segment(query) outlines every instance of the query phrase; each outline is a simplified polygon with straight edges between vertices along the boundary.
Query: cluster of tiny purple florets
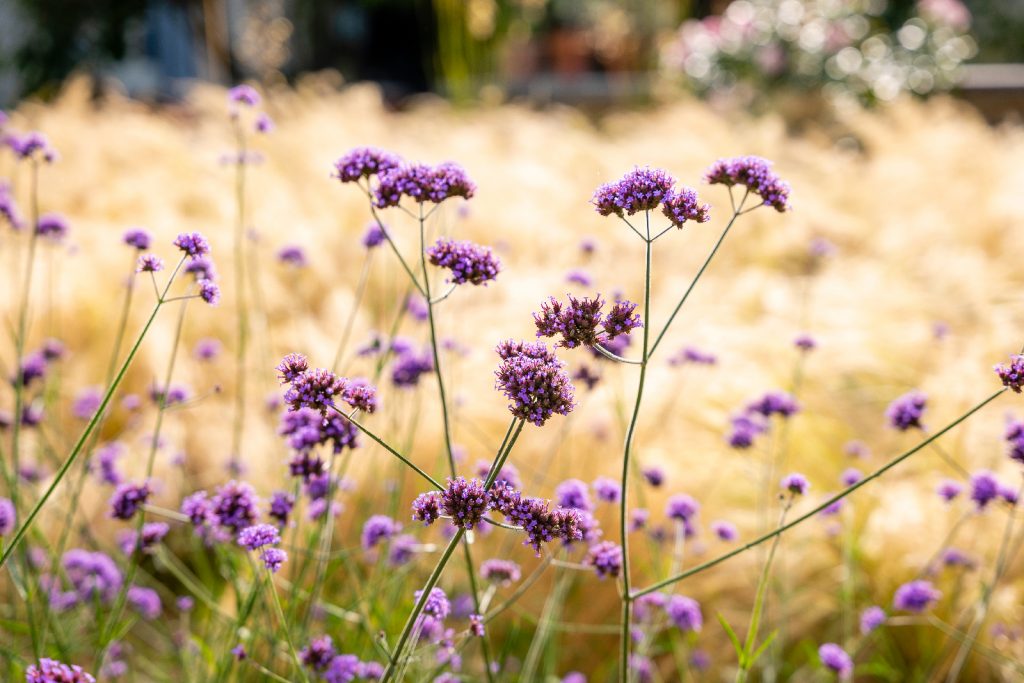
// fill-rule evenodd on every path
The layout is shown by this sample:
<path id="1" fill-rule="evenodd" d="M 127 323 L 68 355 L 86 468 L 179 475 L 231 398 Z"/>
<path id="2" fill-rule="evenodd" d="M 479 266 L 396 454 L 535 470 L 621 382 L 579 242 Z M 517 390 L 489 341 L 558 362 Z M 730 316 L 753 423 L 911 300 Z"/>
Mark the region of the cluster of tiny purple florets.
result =
<path id="1" fill-rule="evenodd" d="M 706 222 L 710 218 L 708 205 L 700 203 L 695 191 L 686 187 L 674 188 L 676 180 L 664 170 L 638 167 L 627 173 L 617 181 L 603 185 L 594 193 L 592 202 L 600 215 L 633 215 L 641 211 L 651 211 L 661 206 L 664 214 L 675 226 L 681 228 L 686 221 Z"/>
<path id="2" fill-rule="evenodd" d="M 445 238 L 441 238 L 427 250 L 427 257 L 432 265 L 447 269 L 451 272 L 450 281 L 455 284 L 464 284 L 483 285 L 496 278 L 501 268 L 501 264 L 491 249 L 468 241 L 458 241 Z"/>
<path id="3" fill-rule="evenodd" d="M 1008 363 L 996 365 L 994 369 L 1004 387 L 1009 388 L 1016 393 L 1021 393 L 1024 386 L 1024 355 L 1016 354 L 1011 356 Z"/>
<path id="4" fill-rule="evenodd" d="M 643 325 L 641 319 L 635 312 L 636 304 L 628 301 L 622 300 L 615 303 L 607 314 L 603 313 L 605 302 L 599 295 L 593 298 L 585 297 L 580 300 L 569 293 L 567 305 L 553 297 L 541 304 L 541 311 L 533 314 L 538 337 L 561 337 L 555 345 L 567 348 L 602 345 Z"/>
<path id="5" fill-rule="evenodd" d="M 887 420 L 892 427 L 900 431 L 906 431 L 913 428 L 924 429 L 921 419 L 927 404 L 927 398 L 922 392 L 915 390 L 903 395 L 894 400 L 888 407 L 886 411 Z"/>
<path id="6" fill-rule="evenodd" d="M 750 193 L 761 197 L 763 205 L 770 206 L 780 212 L 784 212 L 790 209 L 789 201 L 790 185 L 779 178 L 771 169 L 771 162 L 756 156 L 745 156 L 718 160 L 706 171 L 705 180 L 711 184 L 721 184 L 729 187 L 742 186 Z"/>
<path id="7" fill-rule="evenodd" d="M 568 415 L 574 407 L 574 388 L 562 362 L 541 342 L 516 342 L 509 340 L 498 345 L 497 352 L 502 361 L 496 372 L 496 385 L 509 400 L 509 410 L 515 417 L 529 421 L 540 427 L 554 414 Z"/>
<path id="8" fill-rule="evenodd" d="M 332 409 L 337 409 L 336 400 L 341 400 L 351 407 L 371 414 L 377 409 L 377 397 L 375 388 L 364 380 L 343 378 L 328 370 L 321 368 L 310 369 L 306 358 L 299 354 L 288 354 L 277 367 L 280 380 L 289 386 L 284 395 L 284 400 L 290 411 L 299 411 L 305 408 L 316 411 L 322 416 L 326 417 Z"/>
<path id="9" fill-rule="evenodd" d="M 453 197 L 472 198 L 476 190 L 476 185 L 470 180 L 461 166 L 450 162 L 446 162 L 435 166 L 415 163 L 404 163 L 379 174 L 377 186 L 374 193 L 376 205 L 381 208 L 397 206 L 404 196 L 420 204 L 427 202 L 438 204 Z"/>

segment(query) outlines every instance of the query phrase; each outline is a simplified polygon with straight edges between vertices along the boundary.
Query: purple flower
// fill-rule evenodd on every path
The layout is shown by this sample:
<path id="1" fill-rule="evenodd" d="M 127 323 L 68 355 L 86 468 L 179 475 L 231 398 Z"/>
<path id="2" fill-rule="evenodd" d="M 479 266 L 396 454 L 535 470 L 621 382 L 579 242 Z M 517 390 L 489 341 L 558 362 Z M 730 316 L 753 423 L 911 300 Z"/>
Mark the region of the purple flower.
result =
<path id="1" fill-rule="evenodd" d="M 205 238 L 198 232 L 179 234 L 174 243 L 180 250 L 188 256 L 193 259 L 206 255 L 209 251 L 209 245 Z"/>
<path id="2" fill-rule="evenodd" d="M 665 612 L 674 625 L 683 632 L 701 632 L 703 620 L 699 603 L 691 598 L 679 595 L 672 595 L 665 606 Z"/>
<path id="3" fill-rule="evenodd" d="M 779 178 L 771 169 L 771 162 L 757 156 L 745 156 L 734 158 L 720 159 L 709 168 L 705 175 L 706 182 L 713 184 L 720 184 L 732 187 L 737 185 L 745 187 L 748 192 L 761 197 L 763 205 L 771 206 L 781 213 L 790 209 L 789 201 L 790 185 Z"/>
<path id="4" fill-rule="evenodd" d="M 250 107 L 255 107 L 260 104 L 261 98 L 258 92 L 253 87 L 243 84 L 231 88 L 228 92 L 228 97 L 229 103 L 240 104 Z"/>
<path id="5" fill-rule="evenodd" d="M 423 608 L 422 614 L 433 618 L 442 621 L 449 616 L 451 609 L 451 605 L 444 591 L 437 587 L 431 589 Z M 416 590 L 413 598 L 418 602 L 423 594 L 422 590 Z"/>
<path id="6" fill-rule="evenodd" d="M 744 449 L 748 448 L 752 445 L 755 438 L 767 430 L 767 424 L 763 421 L 758 414 L 749 414 L 743 413 L 734 416 L 731 420 L 731 425 L 732 429 L 727 438 L 729 445 L 733 448 L 740 449 Z"/>
<path id="7" fill-rule="evenodd" d="M 102 395 L 100 387 L 86 387 L 78 392 L 72 406 L 72 414 L 77 418 L 83 420 L 88 420 L 97 410 L 102 400 Z"/>
<path id="8" fill-rule="evenodd" d="M 684 522 L 688 521 L 695 517 L 699 511 L 700 507 L 699 503 L 689 495 L 685 494 L 676 494 L 669 498 L 666 504 L 666 516 L 672 519 Z"/>
<path id="9" fill-rule="evenodd" d="M 920 420 L 926 408 L 927 399 L 925 395 L 919 391 L 915 390 L 896 398 L 888 407 L 886 411 L 886 417 L 890 425 L 897 430 L 904 431 L 914 428 L 924 429 Z"/>
<path id="10" fill-rule="evenodd" d="M 403 353 L 398 354 L 392 367 L 391 372 L 392 383 L 397 387 L 406 388 L 412 388 L 418 386 L 421 377 L 425 374 L 433 372 L 434 368 L 432 352 L 428 350 L 418 353 L 412 349 Z"/>
<path id="11" fill-rule="evenodd" d="M 336 177 L 343 183 L 353 182 L 389 171 L 398 167 L 402 161 L 399 156 L 376 148 L 360 147 L 350 151 L 335 162 Z"/>
<path id="12" fill-rule="evenodd" d="M 137 272 L 160 272 L 164 267 L 164 260 L 153 254 L 146 254 L 139 257 L 137 268 L 136 267 Z"/>
<path id="13" fill-rule="evenodd" d="M 218 304 L 221 296 L 219 286 L 211 280 L 204 279 L 199 282 L 199 296 L 207 304 L 214 306 Z"/>
<path id="14" fill-rule="evenodd" d="M 335 398 L 341 398 L 347 387 L 347 381 L 326 369 L 318 368 L 304 371 L 290 379 L 290 388 L 284 393 L 284 399 L 290 411 L 296 411 L 302 408 L 310 408 L 316 410 L 322 415 L 326 415 L 330 408 L 335 407 Z M 287 357 L 278 368 L 283 378 L 288 371 L 286 366 Z"/>
<path id="15" fill-rule="evenodd" d="M 793 343 L 796 348 L 803 352 L 808 352 L 814 350 L 817 346 L 817 341 L 810 334 L 802 333 L 795 338 Z"/>
<path id="16" fill-rule="evenodd" d="M 91 552 L 81 549 L 70 549 L 62 556 L 62 563 L 66 576 L 74 590 L 72 606 L 76 600 L 85 603 L 97 601 L 107 604 L 113 601 L 122 586 L 122 576 L 115 562 L 107 555 L 101 552 Z"/>
<path id="17" fill-rule="evenodd" d="M 469 627 L 470 634 L 476 637 L 484 637 L 485 633 L 485 623 L 483 617 L 479 614 L 471 614 L 469 617 L 470 626 Z"/>
<path id="18" fill-rule="evenodd" d="M 264 112 L 261 112 L 257 117 L 254 126 L 255 132 L 262 134 L 268 134 L 274 131 L 275 127 L 276 127 L 272 118 Z"/>
<path id="19" fill-rule="evenodd" d="M 272 495 L 269 504 L 268 515 L 277 521 L 281 527 L 287 525 L 291 512 L 295 504 L 295 497 L 291 493 L 284 491 L 275 491 Z"/>
<path id="20" fill-rule="evenodd" d="M 537 498 L 523 497 L 520 492 L 508 486 L 495 487 L 490 493 L 492 509 L 499 511 L 514 524 L 523 527 L 528 537 L 524 543 L 532 546 L 539 556 L 541 544 L 560 538 L 566 546 L 583 538 L 583 516 L 587 514 L 575 509 L 558 507 L 552 511 L 549 501 Z"/>
<path id="21" fill-rule="evenodd" d="M 384 231 L 380 225 L 375 222 L 369 224 L 363 236 L 362 241 L 363 246 L 368 249 L 372 249 L 380 245 L 387 239 Z"/>
<path id="22" fill-rule="evenodd" d="M 398 534 L 401 530 L 401 525 L 391 518 L 385 515 L 372 515 L 364 524 L 361 537 L 361 543 L 364 550 L 369 550 L 384 542 L 389 540 Z"/>
<path id="23" fill-rule="evenodd" d="M 162 604 L 159 595 L 155 590 L 135 585 L 131 585 L 127 592 L 127 601 L 145 620 L 152 620 L 158 618 L 162 611 Z"/>
<path id="24" fill-rule="evenodd" d="M 161 521 L 143 524 L 141 536 L 134 531 L 129 531 L 121 536 L 119 545 L 123 553 L 129 556 L 138 549 L 142 553 L 150 553 L 160 543 L 169 531 L 169 526 Z"/>
<path id="25" fill-rule="evenodd" d="M 122 483 L 122 478 L 116 469 L 116 460 L 123 454 L 123 448 L 118 442 L 113 442 L 97 449 L 96 456 L 99 463 L 99 477 L 104 483 L 115 485 Z"/>
<path id="26" fill-rule="evenodd" d="M 197 341 L 194 351 L 195 358 L 201 361 L 209 361 L 219 356 L 222 350 L 222 344 L 218 339 L 212 338 L 204 338 Z"/>
<path id="27" fill-rule="evenodd" d="M 419 164 L 403 164 L 379 174 L 378 185 L 375 192 L 376 205 L 381 208 L 397 206 L 403 196 L 409 198 L 418 203 L 430 202 L 438 204 L 449 198 L 458 197 L 469 199 L 475 194 L 476 186 L 467 176 L 464 170 L 456 164 L 448 162 L 434 166 Z"/>
<path id="28" fill-rule="evenodd" d="M 366 380 L 361 378 L 353 378 L 347 382 L 342 398 L 351 408 L 360 410 L 366 413 L 370 414 L 374 413 L 378 405 L 378 401 L 375 387 Z"/>
<path id="29" fill-rule="evenodd" d="M 231 480 L 222 486 L 218 487 L 210 501 L 212 514 L 220 526 L 229 529 L 234 533 L 253 525 L 258 517 L 258 510 L 259 502 L 253 487 L 247 483 Z"/>
<path id="30" fill-rule="evenodd" d="M 309 368 L 307 358 L 301 354 L 293 353 L 285 356 L 276 368 L 279 374 L 279 378 L 282 383 L 290 383 Z"/>
<path id="31" fill-rule="evenodd" d="M 446 488 L 441 495 L 441 503 L 444 514 L 451 518 L 453 524 L 460 528 L 470 530 L 480 523 L 490 504 L 488 493 L 479 479 L 467 480 L 461 476 L 454 479 L 448 478 Z"/>
<path id="32" fill-rule="evenodd" d="M 873 631 L 884 623 L 886 619 L 885 611 L 880 606 L 871 606 L 862 611 L 860 617 L 860 631 L 863 636 Z"/>
<path id="33" fill-rule="evenodd" d="M 568 272 L 566 276 L 566 281 L 572 284 L 576 284 L 582 287 L 590 287 L 593 281 L 590 275 L 585 270 L 579 269 L 575 269 Z"/>
<path id="34" fill-rule="evenodd" d="M 686 221 L 690 220 L 700 223 L 706 223 L 710 218 L 710 206 L 699 201 L 696 191 L 687 187 L 682 187 L 672 191 L 666 196 L 662 208 L 662 212 L 677 228 L 681 229 Z"/>
<path id="35" fill-rule="evenodd" d="M 441 501 L 442 493 L 438 491 L 431 491 L 420 494 L 412 503 L 412 519 L 423 523 L 428 526 L 438 519 L 441 513 Z"/>
<path id="36" fill-rule="evenodd" d="M 301 246 L 295 245 L 288 245 L 281 248 L 277 253 L 277 258 L 280 263 L 297 268 L 302 268 L 308 266 L 308 260 L 305 251 Z"/>
<path id="37" fill-rule="evenodd" d="M 117 519 L 126 520 L 133 518 L 137 511 L 145 504 L 152 492 L 147 481 L 139 484 L 133 483 L 126 483 L 119 485 L 110 501 L 110 516 Z"/>
<path id="38" fill-rule="evenodd" d="M 593 488 L 598 499 L 606 502 L 613 503 L 618 502 L 621 497 L 621 486 L 619 482 L 606 477 L 599 477 L 593 481 Z"/>
<path id="39" fill-rule="evenodd" d="M 496 373 L 496 385 L 510 401 L 508 408 L 515 417 L 527 420 L 540 427 L 554 414 L 568 415 L 574 407 L 574 388 L 564 366 L 542 342 L 514 342 L 509 340 L 499 344 L 496 350 L 502 360 Z"/>
<path id="40" fill-rule="evenodd" d="M 993 368 L 1005 388 L 1009 388 L 1016 393 L 1021 393 L 1024 382 L 1024 355 L 1015 354 L 1010 356 L 1009 364 L 998 364 Z"/>
<path id="41" fill-rule="evenodd" d="M 1019 491 L 1010 486 L 1000 483 L 998 491 L 999 495 L 1005 502 L 1011 506 L 1015 506 L 1019 501 Z"/>
<path id="42" fill-rule="evenodd" d="M 312 670 L 318 672 L 322 672 L 326 670 L 331 661 L 337 653 L 333 645 L 331 637 L 327 635 L 323 635 L 312 639 L 309 644 L 299 652 L 299 658 L 303 665 Z"/>
<path id="43" fill-rule="evenodd" d="M 24 221 L 20 214 L 9 184 L 5 182 L 0 182 L 0 216 L 6 220 L 14 230 L 19 230 L 24 226 Z"/>
<path id="44" fill-rule="evenodd" d="M 948 503 L 957 498 L 964 488 L 962 484 L 954 480 L 948 479 L 944 479 L 938 486 L 936 490 L 937 494 L 946 502 Z"/>
<path id="45" fill-rule="evenodd" d="M 433 245 L 426 252 L 429 261 L 432 265 L 447 269 L 451 272 L 450 282 L 457 285 L 468 283 L 475 285 L 483 285 L 496 278 L 501 268 L 501 264 L 490 248 L 484 247 L 469 241 L 457 241 L 442 237 Z"/>
<path id="46" fill-rule="evenodd" d="M 239 644 L 232 648 L 231 648 L 230 652 L 236 661 L 242 661 L 246 660 L 248 656 L 247 652 L 245 648 L 242 644 Z"/>
<path id="47" fill-rule="evenodd" d="M 809 483 L 804 475 L 797 473 L 793 473 L 784 477 L 781 482 L 781 488 L 789 492 L 794 495 L 805 495 L 810 487 Z"/>
<path id="48" fill-rule="evenodd" d="M 185 265 L 184 270 L 187 274 L 193 275 L 197 282 L 204 280 L 216 280 L 217 276 L 214 264 L 210 259 L 204 256 L 200 256 L 192 259 Z"/>
<path id="49" fill-rule="evenodd" d="M 799 412 L 800 408 L 794 397 L 784 392 L 778 391 L 771 391 L 747 405 L 746 411 L 750 413 L 755 413 L 763 416 L 769 418 L 773 415 L 779 415 L 780 417 L 787 418 Z"/>
<path id="50" fill-rule="evenodd" d="M 898 610 L 919 613 L 924 612 L 943 595 L 927 580 L 915 580 L 899 586 L 894 595 L 893 602 L 894 608 Z"/>
<path id="51" fill-rule="evenodd" d="M 642 475 L 650 486 L 657 488 L 662 486 L 665 478 L 664 472 L 659 466 L 649 466 L 642 469 Z"/>
<path id="52" fill-rule="evenodd" d="M 520 488 L 520 478 L 518 470 L 510 463 L 506 462 L 496 476 L 494 480 L 493 486 L 498 486 L 503 484 L 515 488 Z M 477 463 L 476 471 L 478 479 L 486 480 L 490 472 L 491 464 L 480 459 Z"/>
<path id="53" fill-rule="evenodd" d="M 590 547 L 584 563 L 592 566 L 600 579 L 608 576 L 617 577 L 621 571 L 622 563 L 622 547 L 609 541 L 602 541 Z"/>
<path id="54" fill-rule="evenodd" d="M 865 458 L 870 455 L 870 451 L 866 444 L 860 441 L 855 440 L 851 440 L 844 445 L 844 451 L 847 456 L 854 458 Z"/>
<path id="55" fill-rule="evenodd" d="M 707 365 L 709 366 L 717 364 L 717 356 L 712 353 L 703 351 L 693 346 L 686 346 L 667 360 L 670 366 L 677 366 L 685 364 Z"/>
<path id="56" fill-rule="evenodd" d="M 261 552 L 260 559 L 271 573 L 276 573 L 287 560 L 288 556 L 286 552 L 278 548 L 266 548 Z"/>
<path id="57" fill-rule="evenodd" d="M 633 215 L 640 211 L 654 210 L 667 198 L 671 196 L 672 188 L 676 181 L 665 170 L 638 167 L 627 173 L 619 180 L 602 186 L 596 190 L 591 201 L 600 215 L 607 216 L 613 214 L 620 216 L 624 214 Z"/>
<path id="58" fill-rule="evenodd" d="M 637 304 L 623 300 L 615 303 L 611 311 L 605 316 L 602 312 L 605 302 L 599 295 L 593 298 L 586 297 L 578 299 L 569 293 L 567 305 L 551 296 L 547 302 L 542 302 L 540 313 L 533 313 L 538 337 L 562 337 L 555 345 L 567 348 L 604 344 L 618 336 L 628 334 L 631 330 L 643 326 L 639 316 L 634 313 Z"/>
<path id="59" fill-rule="evenodd" d="M 971 498 L 975 503 L 978 510 L 984 509 L 992 501 L 999 497 L 1000 493 L 1000 483 L 992 472 L 983 470 L 972 475 L 970 480 L 971 488 Z"/>
<path id="60" fill-rule="evenodd" d="M 628 526 L 630 532 L 636 532 L 646 528 L 650 517 L 650 511 L 644 508 L 637 508 L 630 511 L 629 528 Z"/>
<path id="61" fill-rule="evenodd" d="M 849 677 L 853 669 L 853 663 L 849 655 L 838 645 L 834 643 L 825 643 L 819 647 L 818 654 L 823 666 L 837 674 L 840 679 L 845 679 Z"/>
<path id="62" fill-rule="evenodd" d="M 589 497 L 587 485 L 582 481 L 578 479 L 569 479 L 559 484 L 555 490 L 555 496 L 559 506 L 566 508 L 570 508 L 588 511 L 592 510 L 592 504 Z"/>
<path id="63" fill-rule="evenodd" d="M 48 360 L 45 354 L 41 350 L 27 355 L 21 360 L 18 376 L 19 383 L 23 386 L 29 386 L 36 380 L 44 378 L 48 367 Z"/>
<path id="64" fill-rule="evenodd" d="M 507 586 L 519 581 L 521 577 L 521 573 L 519 565 L 512 561 L 497 559 L 491 559 L 483 562 L 480 567 L 480 574 L 487 581 L 500 586 Z"/>
<path id="65" fill-rule="evenodd" d="M 846 487 L 852 486 L 863 479 L 863 474 L 858 468 L 848 468 L 841 473 L 840 482 Z"/>
<path id="66" fill-rule="evenodd" d="M 36 234 L 43 238 L 47 239 L 54 242 L 60 242 L 65 238 L 69 230 L 68 222 L 62 215 L 54 213 L 40 215 L 36 227 Z"/>
<path id="67" fill-rule="evenodd" d="M 948 567 L 962 567 L 969 570 L 976 568 L 977 563 L 971 556 L 956 548 L 946 548 L 942 554 L 942 563 Z"/>
<path id="68" fill-rule="evenodd" d="M 45 135 L 39 132 L 32 131 L 21 136 L 11 135 L 7 137 L 8 146 L 17 157 L 22 160 L 32 158 L 37 156 L 47 163 L 51 163 L 57 158 L 57 152 L 49 143 Z"/>
<path id="69" fill-rule="evenodd" d="M 266 546 L 277 545 L 281 540 L 279 531 L 277 527 L 269 524 L 258 524 L 244 528 L 238 535 L 237 543 L 241 546 L 251 551 L 257 550 Z"/>
<path id="70" fill-rule="evenodd" d="M 1024 421 L 1016 419 L 1008 419 L 1005 434 L 1005 438 L 1009 447 L 1008 452 L 1010 459 L 1022 464 L 1024 464 Z"/>
<path id="71" fill-rule="evenodd" d="M 720 520 L 715 520 L 710 526 L 712 531 L 720 540 L 728 542 L 734 541 L 738 536 L 738 532 L 736 526 L 728 521 Z"/>
<path id="72" fill-rule="evenodd" d="M 417 547 L 418 543 L 416 538 L 409 534 L 403 534 L 394 538 L 391 543 L 388 557 L 388 561 L 391 566 L 396 567 L 407 564 L 413 557 Z"/>
<path id="73" fill-rule="evenodd" d="M 7 535 L 14 529 L 16 521 L 16 512 L 13 504 L 11 500 L 6 498 L 0 498 L 0 537 Z"/>
<path id="74" fill-rule="evenodd" d="M 26 683 L 95 683 L 95 678 L 90 674 L 84 671 L 80 666 L 64 664 L 58 661 L 42 657 L 37 665 L 33 664 L 26 669 L 25 676 Z"/>

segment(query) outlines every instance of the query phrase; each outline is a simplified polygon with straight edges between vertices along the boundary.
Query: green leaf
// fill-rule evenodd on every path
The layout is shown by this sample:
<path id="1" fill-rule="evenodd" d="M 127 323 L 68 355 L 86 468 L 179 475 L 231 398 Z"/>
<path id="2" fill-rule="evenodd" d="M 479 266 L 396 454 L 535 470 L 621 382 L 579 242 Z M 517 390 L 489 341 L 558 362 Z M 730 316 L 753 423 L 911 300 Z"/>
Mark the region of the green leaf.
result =
<path id="1" fill-rule="evenodd" d="M 750 656 L 748 663 L 752 665 L 763 653 L 775 638 L 778 634 L 778 630 L 774 630 L 769 636 Z"/>
<path id="2" fill-rule="evenodd" d="M 716 616 L 732 643 L 741 667 L 745 665 L 745 661 L 746 657 L 744 649 L 738 637 L 732 628 L 720 612 L 716 612 Z"/>

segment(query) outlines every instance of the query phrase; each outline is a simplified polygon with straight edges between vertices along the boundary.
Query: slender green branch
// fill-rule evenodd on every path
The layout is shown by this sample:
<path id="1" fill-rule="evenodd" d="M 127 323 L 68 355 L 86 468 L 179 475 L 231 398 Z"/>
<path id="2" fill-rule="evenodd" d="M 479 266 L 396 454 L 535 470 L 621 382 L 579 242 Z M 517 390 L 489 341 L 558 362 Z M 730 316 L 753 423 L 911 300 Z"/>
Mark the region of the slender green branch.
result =
<path id="1" fill-rule="evenodd" d="M 350 421 L 361 431 L 416 472 L 436 489 L 441 491 L 445 488 L 432 477 L 413 463 L 405 456 L 400 453 L 375 434 L 369 430 L 353 417 L 353 414 L 345 413 L 335 407 L 331 408 Z"/>

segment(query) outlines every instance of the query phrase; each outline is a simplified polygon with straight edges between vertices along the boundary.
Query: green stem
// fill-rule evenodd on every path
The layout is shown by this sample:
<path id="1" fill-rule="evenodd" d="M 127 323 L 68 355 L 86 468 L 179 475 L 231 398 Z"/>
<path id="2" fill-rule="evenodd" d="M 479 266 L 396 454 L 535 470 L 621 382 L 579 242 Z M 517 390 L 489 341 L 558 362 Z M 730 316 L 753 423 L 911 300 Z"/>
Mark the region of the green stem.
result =
<path id="1" fill-rule="evenodd" d="M 337 372 L 352 332 L 357 314 L 366 289 L 372 259 L 373 249 L 367 249 L 355 293 L 354 300 L 341 337 L 332 365 L 332 371 Z"/>
<path id="2" fill-rule="evenodd" d="M 309 680 L 290 635 L 288 624 L 285 618 L 283 609 L 273 579 L 273 572 L 267 568 L 267 582 L 269 591 L 272 597 L 272 602 L 289 650 L 293 660 L 294 667 L 299 673 L 303 681 L 307 683 Z"/>
<path id="3" fill-rule="evenodd" d="M 1005 387 L 992 394 L 947 425 L 912 448 L 898 456 L 880 468 L 849 487 L 834 495 L 808 512 L 777 528 L 727 553 L 637 591 L 632 594 L 633 599 L 662 589 L 711 568 L 764 543 L 815 516 L 822 511 L 885 473 L 945 434 L 966 420 L 1005 392 Z"/>
<path id="4" fill-rule="evenodd" d="M 336 408 L 332 408 L 338 413 L 349 420 L 361 431 L 413 470 L 433 486 L 436 490 L 445 490 L 443 486 L 428 474 L 409 460 L 406 456 L 403 455 L 365 427 L 352 416 L 341 411 Z"/>

